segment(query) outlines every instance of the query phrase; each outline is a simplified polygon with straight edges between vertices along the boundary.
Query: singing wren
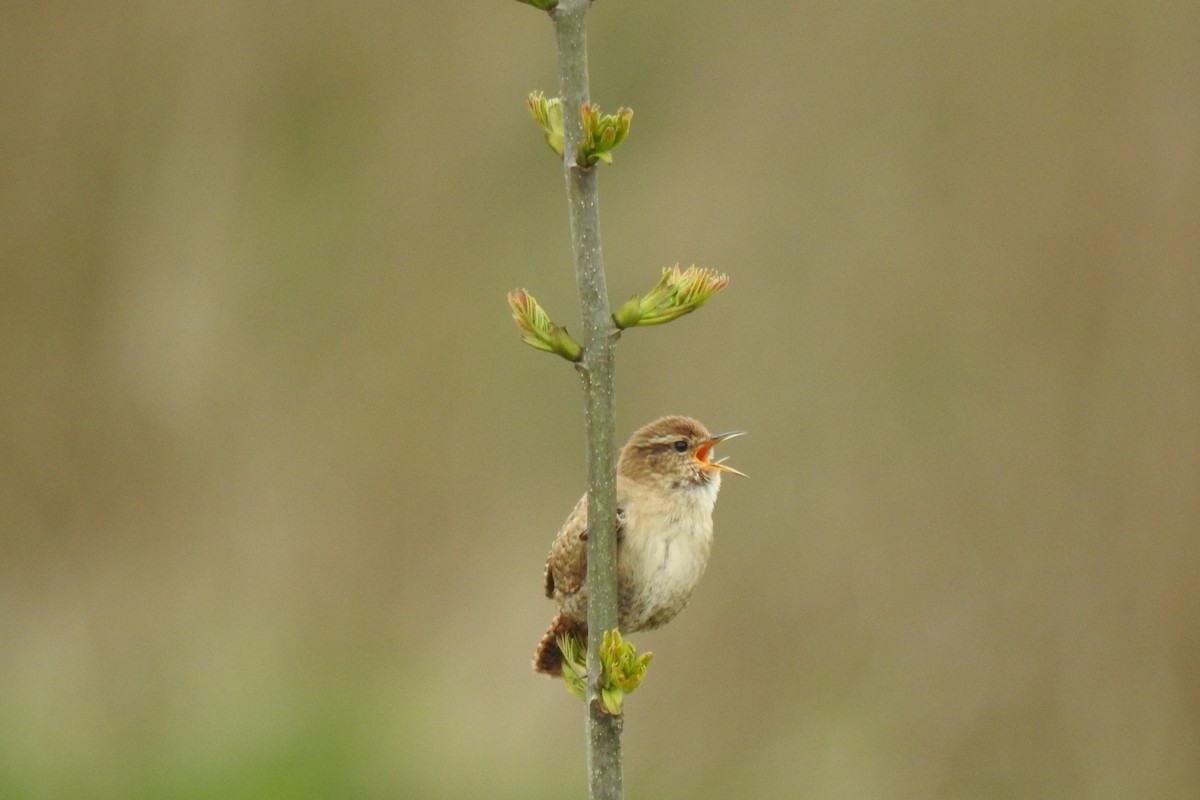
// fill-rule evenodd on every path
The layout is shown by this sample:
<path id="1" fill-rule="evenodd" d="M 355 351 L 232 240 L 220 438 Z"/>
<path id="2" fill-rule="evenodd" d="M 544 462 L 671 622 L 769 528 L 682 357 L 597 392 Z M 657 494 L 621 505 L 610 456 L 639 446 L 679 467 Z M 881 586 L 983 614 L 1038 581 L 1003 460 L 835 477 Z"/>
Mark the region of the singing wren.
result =
<path id="1" fill-rule="evenodd" d="M 670 621 L 686 606 L 708 564 L 713 536 L 713 511 L 723 472 L 745 475 L 712 456 L 717 443 L 745 433 L 741 431 L 712 435 L 700 422 L 684 416 L 665 416 L 639 429 L 621 451 L 617 469 L 618 627 L 624 633 L 656 628 Z M 545 571 L 545 592 L 559 607 L 534 656 L 534 670 L 551 675 L 560 675 L 563 657 L 556 638 L 567 634 L 587 643 L 587 494 L 578 501 L 552 544 Z"/>

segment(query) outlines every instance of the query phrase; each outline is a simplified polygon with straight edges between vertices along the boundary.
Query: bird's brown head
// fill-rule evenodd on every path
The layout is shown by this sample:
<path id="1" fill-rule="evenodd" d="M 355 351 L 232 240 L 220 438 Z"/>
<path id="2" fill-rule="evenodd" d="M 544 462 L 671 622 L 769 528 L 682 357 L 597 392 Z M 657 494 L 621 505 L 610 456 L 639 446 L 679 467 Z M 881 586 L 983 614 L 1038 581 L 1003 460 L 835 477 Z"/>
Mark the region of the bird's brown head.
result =
<path id="1" fill-rule="evenodd" d="M 741 472 L 723 463 L 724 459 L 713 460 L 713 449 L 719 442 L 744 434 L 743 430 L 713 435 L 699 421 L 683 416 L 668 416 L 659 419 L 638 430 L 622 450 L 618 470 L 623 476 L 642 483 L 658 484 L 671 488 L 679 488 L 702 485 L 718 481 L 721 471 L 745 476 Z"/>

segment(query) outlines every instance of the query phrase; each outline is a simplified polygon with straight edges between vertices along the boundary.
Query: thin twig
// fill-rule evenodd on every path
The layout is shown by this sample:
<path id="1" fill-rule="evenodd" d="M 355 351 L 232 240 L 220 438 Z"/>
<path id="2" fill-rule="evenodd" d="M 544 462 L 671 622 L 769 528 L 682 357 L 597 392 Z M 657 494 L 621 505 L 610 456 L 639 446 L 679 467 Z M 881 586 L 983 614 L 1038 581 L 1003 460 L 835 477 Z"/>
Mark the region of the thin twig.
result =
<path id="1" fill-rule="evenodd" d="M 577 280 L 583 323 L 583 360 L 577 364 L 584 388 L 588 459 L 588 658 L 589 683 L 587 700 L 588 766 L 591 800 L 619 800 L 624 796 L 621 748 L 622 716 L 605 713 L 595 684 L 600 674 L 600 649 L 605 631 L 617 628 L 616 522 L 614 366 L 617 331 L 609 306 L 599 233 L 597 169 L 577 166 L 575 157 L 583 136 L 580 108 L 589 101 L 586 43 L 586 16 L 591 0 L 561 0 L 550 14 L 555 23 L 565 127 L 564 166 Z"/>

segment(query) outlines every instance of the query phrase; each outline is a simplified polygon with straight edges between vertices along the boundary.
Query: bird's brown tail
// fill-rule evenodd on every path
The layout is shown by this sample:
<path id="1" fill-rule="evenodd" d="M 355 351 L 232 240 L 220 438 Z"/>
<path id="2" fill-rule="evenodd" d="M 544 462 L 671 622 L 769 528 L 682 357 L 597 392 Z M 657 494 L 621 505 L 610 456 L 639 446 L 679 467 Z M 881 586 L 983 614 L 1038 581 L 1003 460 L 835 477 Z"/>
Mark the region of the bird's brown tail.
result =
<path id="1" fill-rule="evenodd" d="M 557 637 L 564 635 L 570 635 L 582 641 L 586 641 L 586 628 L 558 613 L 552 620 L 548 630 L 537 647 L 533 661 L 534 671 L 553 676 L 561 675 L 564 657 L 557 643 Z"/>

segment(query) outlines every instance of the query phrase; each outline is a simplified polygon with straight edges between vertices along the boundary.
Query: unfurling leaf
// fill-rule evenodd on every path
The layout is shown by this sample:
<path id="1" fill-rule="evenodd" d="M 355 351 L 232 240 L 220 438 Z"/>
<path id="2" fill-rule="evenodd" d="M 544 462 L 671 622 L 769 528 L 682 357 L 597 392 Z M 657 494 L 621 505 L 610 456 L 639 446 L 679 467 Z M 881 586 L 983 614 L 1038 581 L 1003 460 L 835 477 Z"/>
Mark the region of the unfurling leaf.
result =
<path id="1" fill-rule="evenodd" d="M 634 296 L 613 315 L 614 321 L 618 328 L 624 328 L 662 324 L 694 311 L 729 283 L 728 277 L 713 270 L 702 269 L 692 266 L 682 271 L 676 266 L 663 269 L 662 277 L 657 285 L 643 297 Z"/>
<path id="2" fill-rule="evenodd" d="M 570 361 L 577 362 L 582 359 L 582 348 L 567 332 L 565 327 L 553 323 L 534 297 L 523 289 L 508 294 L 508 302 L 513 312 L 513 318 L 521 332 L 522 341 L 537 349 L 557 354 Z"/>
<path id="3" fill-rule="evenodd" d="M 621 107 L 615 115 L 602 115 L 598 106 L 586 103 L 580 108 L 583 125 L 583 140 L 580 144 L 575 162 L 582 167 L 590 167 L 601 161 L 607 164 L 612 164 L 611 152 L 625 140 L 629 134 L 633 110 Z"/>
<path id="4" fill-rule="evenodd" d="M 559 156 L 563 155 L 565 138 L 562 103 L 559 97 L 546 98 L 541 91 L 531 93 L 527 99 L 527 105 L 534 120 L 542 127 L 547 143 Z"/>

